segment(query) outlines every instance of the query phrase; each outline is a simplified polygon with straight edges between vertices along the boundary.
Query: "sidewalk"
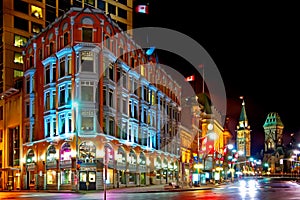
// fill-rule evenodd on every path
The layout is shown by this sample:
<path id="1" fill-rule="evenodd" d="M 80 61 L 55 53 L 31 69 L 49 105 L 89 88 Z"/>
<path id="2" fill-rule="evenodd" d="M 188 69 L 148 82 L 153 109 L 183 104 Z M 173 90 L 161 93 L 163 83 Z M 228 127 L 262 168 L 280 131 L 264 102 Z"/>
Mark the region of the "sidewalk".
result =
<path id="1" fill-rule="evenodd" d="M 193 187 L 186 186 L 179 188 L 172 188 L 166 187 L 166 185 L 165 184 L 157 185 L 144 186 L 134 187 L 124 187 L 120 188 L 108 189 L 105 191 L 108 193 L 141 193 L 160 192 L 174 192 L 198 190 L 207 190 L 222 187 L 227 184 L 224 183 L 219 185 L 209 184 L 199 186 L 201 187 L 197 187 L 191 186 Z M 64 190 L 58 190 L 60 191 L 54 190 L 31 190 L 31 192 L 50 192 L 57 193 L 55 192 L 63 193 L 67 193 L 74 192 L 76 191 Z M 98 192 L 100 191 L 98 190 L 92 190 L 88 191 L 80 190 L 79 193 L 91 193 Z M 26 191 L 27 193 L 27 190 L 12 190 L 12 192 L 22 192 Z M 3 190 L 0 192 L 4 192 L 9 190 Z M 102 190 L 99 192 L 103 192 L 103 190 Z"/>
<path id="2" fill-rule="evenodd" d="M 192 187 L 186 186 L 179 188 L 168 188 L 164 186 L 166 185 L 155 185 L 147 186 L 133 187 L 121 188 L 109 189 L 108 188 L 107 193 L 140 193 L 159 192 L 171 192 L 176 191 L 180 192 L 180 191 L 199 190 L 207 190 L 216 188 L 222 186 L 220 185 L 206 184 L 208 185 L 202 185 L 199 187 Z"/>

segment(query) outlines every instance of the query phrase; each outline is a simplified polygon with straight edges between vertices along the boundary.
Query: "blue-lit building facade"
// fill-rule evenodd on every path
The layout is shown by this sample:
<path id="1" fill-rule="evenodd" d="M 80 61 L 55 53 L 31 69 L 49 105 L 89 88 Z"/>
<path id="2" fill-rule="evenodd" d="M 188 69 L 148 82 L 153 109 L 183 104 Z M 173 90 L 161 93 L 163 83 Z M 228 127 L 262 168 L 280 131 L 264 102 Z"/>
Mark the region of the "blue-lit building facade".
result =
<path id="1" fill-rule="evenodd" d="M 23 144 L 23 153 L 21 171 L 21 188 L 26 189 L 83 190 L 93 190 L 102 189 L 105 183 L 108 188 L 136 186 L 174 182 L 179 180 L 180 140 L 178 129 L 180 122 L 180 108 L 181 88 L 156 62 L 155 55 L 149 55 L 125 33 L 102 10 L 86 8 L 73 8 L 47 27 L 39 34 L 30 39 L 23 51 L 24 61 L 23 114 L 22 140 Z"/>

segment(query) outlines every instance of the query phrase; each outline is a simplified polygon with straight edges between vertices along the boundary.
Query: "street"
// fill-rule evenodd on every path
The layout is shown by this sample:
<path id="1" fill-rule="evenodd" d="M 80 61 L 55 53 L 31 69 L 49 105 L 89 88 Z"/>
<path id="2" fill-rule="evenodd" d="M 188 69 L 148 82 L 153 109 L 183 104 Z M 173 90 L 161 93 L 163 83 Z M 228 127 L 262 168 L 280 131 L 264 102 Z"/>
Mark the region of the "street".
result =
<path id="1" fill-rule="evenodd" d="M 183 200 L 207 199 L 222 200 L 246 200 L 251 199 L 255 200 L 266 199 L 279 200 L 283 199 L 287 200 L 292 199 L 300 199 L 300 185 L 296 182 L 290 180 L 264 179 L 259 180 L 253 179 L 245 179 L 237 182 L 208 189 L 201 189 L 186 191 L 153 191 L 148 193 L 146 189 L 138 192 L 127 191 L 119 192 L 117 190 L 107 191 L 107 200 L 132 200 L 130 199 L 139 200 L 162 200 L 166 199 Z M 38 192 L 0 192 L 0 199 L 32 199 L 36 200 L 41 199 L 45 200 L 64 199 L 66 200 L 71 199 L 94 200 L 104 199 L 103 192 L 72 193 Z"/>

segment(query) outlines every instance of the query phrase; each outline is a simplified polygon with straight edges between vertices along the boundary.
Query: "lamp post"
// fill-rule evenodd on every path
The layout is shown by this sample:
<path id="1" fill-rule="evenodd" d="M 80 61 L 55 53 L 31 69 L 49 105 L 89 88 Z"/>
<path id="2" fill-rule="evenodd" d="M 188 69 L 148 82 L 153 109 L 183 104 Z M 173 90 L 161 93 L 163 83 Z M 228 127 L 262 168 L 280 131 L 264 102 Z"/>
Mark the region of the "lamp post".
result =
<path id="1" fill-rule="evenodd" d="M 102 142 L 104 145 L 104 151 L 103 160 L 104 170 L 103 185 L 103 199 L 106 200 L 106 186 L 107 176 L 108 162 L 109 160 L 107 156 L 108 156 L 107 153 L 107 147 L 106 149 L 105 144 L 109 143 L 111 141 L 107 140 L 106 141 L 102 141 Z"/>
<path id="2" fill-rule="evenodd" d="M 77 128 L 78 124 L 77 120 L 78 118 L 78 104 L 77 102 L 73 102 L 73 104 L 72 104 L 75 111 L 74 122 L 75 123 L 74 126 L 75 138 L 76 136 L 75 141 L 76 154 L 75 157 L 75 164 L 76 170 L 75 172 L 77 181 L 76 188 L 76 192 L 80 191 L 79 190 L 79 179 L 78 166 L 77 168 L 78 162 L 78 156 L 79 152 L 78 143 L 78 126 Z"/>
<path id="3" fill-rule="evenodd" d="M 106 158 L 107 154 L 106 149 L 104 145 L 104 158 L 103 156 L 104 168 L 105 171 L 104 176 L 104 186 L 103 184 L 104 192 L 104 200 L 106 200 L 106 187 L 107 173 L 107 156 Z"/>

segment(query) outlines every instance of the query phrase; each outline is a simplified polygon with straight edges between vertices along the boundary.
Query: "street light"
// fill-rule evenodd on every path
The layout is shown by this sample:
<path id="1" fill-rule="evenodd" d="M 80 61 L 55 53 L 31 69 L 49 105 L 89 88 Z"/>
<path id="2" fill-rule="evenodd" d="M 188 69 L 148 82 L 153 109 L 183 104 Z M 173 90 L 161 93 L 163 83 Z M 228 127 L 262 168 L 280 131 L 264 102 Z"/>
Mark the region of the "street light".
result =
<path id="1" fill-rule="evenodd" d="M 110 140 L 105 140 L 107 141 L 102 141 L 103 145 L 104 143 L 104 150 L 103 154 L 104 152 L 103 159 L 104 170 L 103 185 L 103 190 L 104 190 L 103 194 L 104 196 L 104 200 L 106 200 L 106 186 L 107 176 L 108 162 L 109 160 L 107 156 L 108 156 L 107 153 L 107 147 L 106 149 L 105 145 L 110 142 Z"/>
<path id="2" fill-rule="evenodd" d="M 76 187 L 76 192 L 80 191 L 79 190 L 79 181 L 78 166 L 77 168 L 78 162 L 79 151 L 78 144 L 78 121 L 77 123 L 78 115 L 78 110 L 79 104 L 77 102 L 73 102 L 72 105 L 75 111 L 74 122 L 75 123 L 74 126 L 74 130 L 76 138 L 75 137 L 76 141 L 75 147 L 76 149 L 76 153 L 75 158 L 76 156 L 75 162 L 76 172 L 75 170 L 77 182 Z"/>

